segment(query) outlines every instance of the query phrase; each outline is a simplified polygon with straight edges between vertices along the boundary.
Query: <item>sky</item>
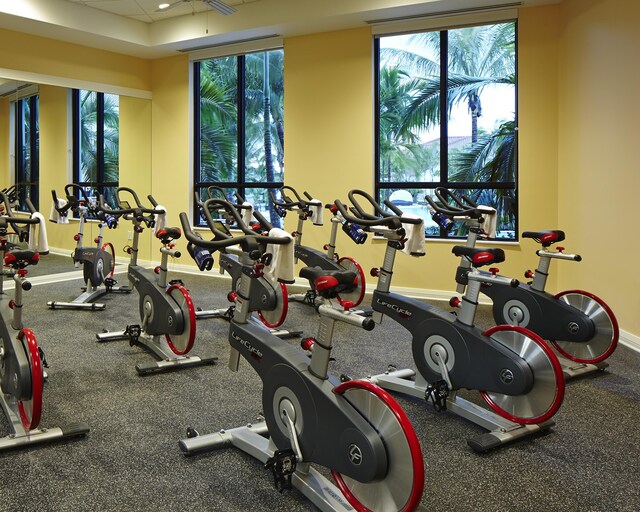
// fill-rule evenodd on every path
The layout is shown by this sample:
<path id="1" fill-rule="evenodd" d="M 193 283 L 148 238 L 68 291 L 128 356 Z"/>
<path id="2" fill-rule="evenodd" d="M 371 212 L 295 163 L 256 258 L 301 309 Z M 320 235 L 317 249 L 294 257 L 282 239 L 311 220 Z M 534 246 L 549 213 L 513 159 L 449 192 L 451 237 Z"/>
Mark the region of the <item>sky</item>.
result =
<path id="1" fill-rule="evenodd" d="M 478 128 L 490 132 L 504 120 L 514 119 L 515 105 L 515 87 L 507 85 L 495 85 L 486 87 L 481 94 L 482 108 L 482 115 L 478 119 Z M 451 117 L 448 126 L 450 136 L 471 136 L 471 117 L 466 104 L 461 103 L 453 108 Z M 380 38 L 380 48 L 409 49 L 409 35 L 392 36 Z M 439 128 L 437 127 L 420 135 L 424 143 L 439 138 Z M 431 58 L 430 51 L 426 48 L 422 55 Z M 411 51 L 418 53 L 414 44 Z"/>

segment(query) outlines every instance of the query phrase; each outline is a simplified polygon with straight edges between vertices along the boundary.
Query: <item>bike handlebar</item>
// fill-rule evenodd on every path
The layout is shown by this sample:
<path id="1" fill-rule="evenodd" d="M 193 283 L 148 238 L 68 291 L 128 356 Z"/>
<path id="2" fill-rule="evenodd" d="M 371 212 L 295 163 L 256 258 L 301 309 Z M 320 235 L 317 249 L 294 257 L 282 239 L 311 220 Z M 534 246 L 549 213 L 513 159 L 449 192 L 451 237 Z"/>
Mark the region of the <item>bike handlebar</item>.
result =
<path id="1" fill-rule="evenodd" d="M 444 187 L 437 187 L 434 192 L 441 204 L 436 203 L 428 194 L 425 198 L 431 207 L 437 212 L 452 218 L 455 217 L 468 217 L 471 219 L 478 219 L 484 215 L 490 214 L 490 212 L 479 209 L 477 203 L 465 195 L 458 197 L 449 190 Z M 456 204 L 451 204 L 450 200 L 454 202 Z"/>
<path id="2" fill-rule="evenodd" d="M 384 202 L 394 213 L 390 213 L 382 208 L 379 203 L 375 201 L 371 195 L 362 190 L 354 189 L 349 192 L 348 196 L 352 206 L 349 210 L 355 215 L 350 215 L 345 207 L 340 200 L 336 200 L 335 203 L 342 216 L 348 221 L 356 223 L 364 227 L 381 226 L 385 226 L 392 229 L 402 228 L 402 224 L 420 224 L 423 220 L 419 218 L 410 217 L 406 217 L 402 211 L 395 205 L 389 201 Z M 366 213 L 357 198 L 357 196 L 364 198 L 378 215 Z"/>
<path id="3" fill-rule="evenodd" d="M 342 216 L 346 221 L 360 225 L 365 230 L 374 226 L 384 226 L 391 229 L 396 229 L 401 227 L 401 223 L 397 216 L 388 216 L 383 218 L 372 216 L 369 214 L 365 214 L 361 217 L 357 209 L 352 207 L 351 210 L 356 216 L 351 215 L 340 200 L 336 199 L 334 203 Z"/>
<path id="4" fill-rule="evenodd" d="M 303 199 L 293 187 L 289 186 L 284 186 L 279 189 L 282 197 L 282 201 L 278 201 L 272 191 L 269 191 L 270 196 L 272 201 L 274 205 L 279 206 L 287 210 L 293 210 L 293 208 L 297 207 L 301 210 L 305 211 L 308 210 L 308 202 Z M 289 190 L 296 197 L 296 201 L 293 201 L 284 191 Z"/>
<path id="5" fill-rule="evenodd" d="M 214 240 L 207 241 L 201 238 L 194 233 L 189 223 L 188 216 L 183 211 L 179 215 L 185 237 L 190 242 L 197 246 L 213 251 L 223 249 L 230 246 L 240 244 L 244 251 L 250 250 L 252 245 L 258 244 L 262 245 L 271 244 L 283 245 L 291 242 L 291 238 L 287 237 L 277 237 L 262 235 L 258 235 L 245 226 L 235 207 L 230 203 L 221 199 L 212 198 L 207 200 L 204 204 L 203 211 L 207 225 L 214 235 Z M 243 229 L 243 235 L 239 236 L 233 236 L 216 228 L 215 223 L 211 215 L 211 209 L 223 209 L 243 226 L 245 227 L 246 231 Z"/>

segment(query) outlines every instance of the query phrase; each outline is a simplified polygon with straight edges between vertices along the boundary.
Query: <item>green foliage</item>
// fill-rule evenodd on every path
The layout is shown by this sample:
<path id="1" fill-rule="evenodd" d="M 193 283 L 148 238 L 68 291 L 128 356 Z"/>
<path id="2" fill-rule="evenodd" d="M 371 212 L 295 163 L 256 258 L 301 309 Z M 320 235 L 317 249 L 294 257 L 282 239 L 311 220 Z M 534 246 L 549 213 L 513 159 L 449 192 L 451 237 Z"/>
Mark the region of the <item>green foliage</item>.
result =
<path id="1" fill-rule="evenodd" d="M 449 169 L 448 182 L 502 183 L 515 181 L 516 167 L 515 119 L 503 122 L 491 133 L 482 133 L 477 123 L 483 109 L 482 99 L 485 90 L 496 85 L 515 86 L 515 22 L 447 30 L 447 74 L 445 102 L 441 101 L 440 53 L 440 32 L 427 32 L 413 35 L 404 39 L 409 43 L 403 48 L 383 48 L 380 54 L 379 94 L 380 118 L 379 147 L 380 182 L 439 181 L 440 154 L 438 140 L 424 141 L 425 133 L 436 133 L 441 123 L 443 103 L 447 106 L 446 116 L 450 121 L 453 108 L 465 104 L 469 113 L 471 144 L 458 150 L 450 145 L 447 165 Z M 513 226 L 515 219 L 513 192 L 498 189 L 492 200 L 499 211 L 502 227 Z M 481 191 L 474 191 L 478 197 Z"/>
<path id="2" fill-rule="evenodd" d="M 246 182 L 263 182 L 283 179 L 284 155 L 284 89 L 283 50 L 269 51 L 244 56 L 244 87 L 240 92 L 238 86 L 237 57 L 230 57 L 202 62 L 200 66 L 200 130 L 201 164 L 199 181 L 208 182 L 236 181 L 239 164 L 243 166 Z M 245 162 L 238 162 L 238 130 L 243 130 Z M 238 116 L 238 94 L 243 94 L 244 106 L 243 117 Z M 270 146 L 269 157 L 275 157 L 273 165 L 269 170 L 265 146 Z M 244 125 L 239 127 L 237 122 L 243 118 Z"/>
<path id="3" fill-rule="evenodd" d="M 98 182 L 97 137 L 97 107 L 98 93 L 91 91 L 80 91 L 80 180 L 86 182 Z M 119 174 L 119 99 L 117 95 L 109 94 L 104 94 L 104 181 L 110 181 L 117 182 Z"/>

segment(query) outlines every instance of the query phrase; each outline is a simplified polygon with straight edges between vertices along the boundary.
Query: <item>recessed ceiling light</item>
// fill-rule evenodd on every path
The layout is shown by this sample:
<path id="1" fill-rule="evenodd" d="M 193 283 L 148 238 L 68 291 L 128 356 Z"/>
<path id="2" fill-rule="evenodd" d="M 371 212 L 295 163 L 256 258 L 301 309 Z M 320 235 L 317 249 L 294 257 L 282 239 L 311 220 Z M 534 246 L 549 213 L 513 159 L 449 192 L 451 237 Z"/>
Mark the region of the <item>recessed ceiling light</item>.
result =
<path id="1" fill-rule="evenodd" d="M 169 3 L 162 3 L 158 5 L 158 9 L 163 10 L 163 9 L 167 9 L 170 5 Z"/>

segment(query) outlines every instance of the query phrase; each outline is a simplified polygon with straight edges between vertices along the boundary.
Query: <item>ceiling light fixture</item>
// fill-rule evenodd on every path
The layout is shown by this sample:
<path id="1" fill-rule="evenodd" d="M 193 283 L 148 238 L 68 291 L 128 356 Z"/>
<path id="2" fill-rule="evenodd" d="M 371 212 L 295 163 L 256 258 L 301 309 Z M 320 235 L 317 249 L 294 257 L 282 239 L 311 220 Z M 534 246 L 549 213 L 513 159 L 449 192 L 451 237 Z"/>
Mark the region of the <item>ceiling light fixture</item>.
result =
<path id="1" fill-rule="evenodd" d="M 237 10 L 232 7 L 226 4 L 219 0 L 202 0 L 213 9 L 219 12 L 224 15 L 228 15 L 233 14 Z"/>
<path id="2" fill-rule="evenodd" d="M 162 3 L 158 5 L 158 10 L 164 10 L 171 6 L 170 5 L 169 3 Z"/>

